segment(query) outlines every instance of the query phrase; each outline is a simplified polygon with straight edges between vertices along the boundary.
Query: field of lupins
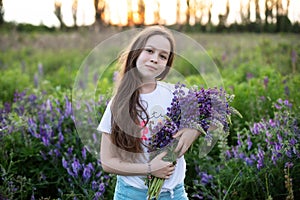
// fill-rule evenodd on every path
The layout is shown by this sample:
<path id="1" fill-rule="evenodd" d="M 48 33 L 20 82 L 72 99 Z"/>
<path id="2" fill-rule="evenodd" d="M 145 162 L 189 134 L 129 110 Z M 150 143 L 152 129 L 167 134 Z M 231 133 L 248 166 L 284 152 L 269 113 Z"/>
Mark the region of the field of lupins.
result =
<path id="1" fill-rule="evenodd" d="M 74 123 L 74 105 L 72 105 L 72 88 L 78 68 L 94 46 L 113 33 L 99 33 L 82 31 L 66 33 L 1 33 L 0 40 L 0 90 L 0 199 L 112 199 L 115 181 L 115 176 L 104 173 L 101 168 L 101 162 L 86 149 L 79 136 Z M 223 34 L 215 35 L 186 33 L 203 45 L 220 70 L 226 92 L 235 96 L 231 105 L 241 113 L 243 118 L 232 116 L 229 135 L 222 137 L 208 155 L 200 158 L 200 145 L 196 142 L 185 156 L 187 161 L 187 175 L 185 185 L 191 199 L 300 199 L 300 94 L 299 90 L 300 80 L 300 35 L 282 34 L 275 35 L 261 34 Z M 91 102 L 84 102 L 82 106 L 88 115 L 94 105 L 98 122 L 107 103 L 106 98 L 99 98 Z M 106 77 L 101 77 L 101 90 L 97 92 L 109 91 L 114 82 L 114 67 L 110 68 Z M 187 82 L 199 85 L 203 84 L 198 74 L 187 74 L 186 78 Z M 183 74 L 187 72 L 186 65 L 179 63 L 177 70 Z M 92 131 L 91 135 L 95 143 L 99 142 L 100 135 Z"/>

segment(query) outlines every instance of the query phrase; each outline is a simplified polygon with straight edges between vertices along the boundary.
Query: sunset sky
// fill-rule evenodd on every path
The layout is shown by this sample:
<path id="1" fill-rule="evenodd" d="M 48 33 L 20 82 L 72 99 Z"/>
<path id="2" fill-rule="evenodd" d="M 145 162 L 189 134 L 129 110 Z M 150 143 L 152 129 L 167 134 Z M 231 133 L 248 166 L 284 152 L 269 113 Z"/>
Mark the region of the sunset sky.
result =
<path id="1" fill-rule="evenodd" d="M 64 22 L 67 26 L 73 26 L 75 22 L 72 16 L 73 14 L 72 6 L 73 0 L 3 0 L 4 11 L 5 13 L 4 20 L 9 22 L 26 23 L 37 25 L 43 24 L 50 27 L 59 27 L 60 23 L 54 13 L 55 7 L 55 2 L 61 4 L 62 15 Z M 145 6 L 145 24 L 152 24 L 154 21 L 154 17 L 153 13 L 157 8 L 155 1 L 160 1 L 160 16 L 162 21 L 166 24 L 174 24 L 176 21 L 176 4 L 177 0 L 144 0 Z M 127 0 L 108 0 L 106 7 L 106 16 L 109 16 L 110 22 L 112 24 L 127 25 L 127 11 L 128 7 Z M 95 17 L 94 0 L 77 0 L 78 4 L 76 15 L 78 26 L 85 25 L 90 25 L 94 23 Z M 246 4 L 249 0 L 229 0 L 230 6 L 230 12 L 228 17 L 229 23 L 241 21 L 240 10 L 240 4 Z M 218 22 L 218 15 L 224 13 L 225 11 L 226 0 L 200 0 L 204 2 L 207 1 L 212 1 L 212 22 L 217 25 Z M 300 22 L 300 0 L 290 0 L 289 17 L 292 23 L 297 21 Z M 254 11 L 255 7 L 254 0 L 250 0 L 251 13 L 251 19 L 255 21 Z M 133 9 L 137 9 L 136 4 L 137 0 L 132 0 Z M 182 9 L 183 22 L 184 20 L 184 14 L 185 6 Z M 260 0 L 262 6 L 264 7 L 264 0 Z M 282 0 L 284 4 L 287 0 Z M 191 18 L 191 23 L 193 23 L 193 18 Z M 205 24 L 205 16 L 203 19 Z M 186 0 L 180 0 L 184 2 Z"/>

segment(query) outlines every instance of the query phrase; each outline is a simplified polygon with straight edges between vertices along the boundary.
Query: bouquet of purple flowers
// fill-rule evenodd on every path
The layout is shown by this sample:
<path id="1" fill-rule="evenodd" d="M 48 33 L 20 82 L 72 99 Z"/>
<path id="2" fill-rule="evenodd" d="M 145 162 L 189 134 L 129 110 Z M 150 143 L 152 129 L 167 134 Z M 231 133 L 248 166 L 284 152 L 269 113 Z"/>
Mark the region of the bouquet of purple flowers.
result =
<path id="1" fill-rule="evenodd" d="M 188 89 L 185 85 L 179 83 L 175 85 L 174 97 L 166 115 L 165 114 L 164 123 L 157 124 L 152 130 L 154 134 L 153 135 L 149 149 L 149 152 L 156 152 L 167 151 L 167 155 L 163 159 L 175 163 L 177 159 L 177 155 L 174 151 L 177 145 L 178 140 L 172 137 L 176 133 L 183 128 L 189 128 L 196 129 L 206 136 L 201 138 L 201 147 L 203 155 L 208 153 L 221 135 L 219 134 L 228 134 L 229 129 L 231 113 L 236 113 L 240 115 L 235 109 L 229 106 L 229 103 L 233 101 L 233 96 L 229 95 L 222 89 L 212 88 L 213 89 L 195 88 Z M 156 177 L 147 177 L 146 182 L 148 186 L 148 200 L 154 198 L 158 199 L 160 192 L 164 182 L 164 179 Z M 218 130 L 217 134 L 213 134 L 214 130 Z"/>

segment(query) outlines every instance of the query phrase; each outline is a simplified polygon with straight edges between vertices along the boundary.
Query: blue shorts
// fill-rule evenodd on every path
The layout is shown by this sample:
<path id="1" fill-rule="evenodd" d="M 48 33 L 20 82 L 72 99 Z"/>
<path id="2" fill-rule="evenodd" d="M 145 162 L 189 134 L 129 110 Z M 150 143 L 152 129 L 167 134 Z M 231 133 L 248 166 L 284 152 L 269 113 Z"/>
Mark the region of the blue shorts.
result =
<path id="1" fill-rule="evenodd" d="M 122 178 L 117 178 L 117 182 L 116 184 L 114 196 L 114 200 L 147 200 L 147 190 L 145 189 L 140 189 L 129 185 L 122 180 Z M 182 183 L 183 184 L 178 184 L 173 190 L 173 196 L 170 191 L 162 192 L 160 195 L 158 200 L 188 200 L 187 193 L 186 193 L 184 188 L 184 184 Z"/>

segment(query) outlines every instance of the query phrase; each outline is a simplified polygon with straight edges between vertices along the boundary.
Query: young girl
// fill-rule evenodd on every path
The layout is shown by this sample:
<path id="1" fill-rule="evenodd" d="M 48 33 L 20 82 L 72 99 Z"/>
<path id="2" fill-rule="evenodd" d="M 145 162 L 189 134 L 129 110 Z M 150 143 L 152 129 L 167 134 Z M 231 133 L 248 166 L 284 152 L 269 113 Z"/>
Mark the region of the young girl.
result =
<path id="1" fill-rule="evenodd" d="M 99 125 L 98 130 L 102 132 L 101 149 L 101 161 L 104 171 L 118 175 L 114 196 L 114 200 L 127 200 L 131 199 L 142 200 L 147 198 L 147 186 L 144 179 L 150 174 L 165 180 L 159 199 L 170 199 L 181 200 L 188 199 L 184 187 L 184 181 L 186 168 L 186 164 L 183 155 L 200 134 L 197 130 L 191 129 L 183 129 L 177 132 L 174 137 L 179 139 L 178 145 L 175 151 L 178 151 L 179 157 L 175 166 L 170 162 L 164 161 L 165 152 L 159 154 L 154 159 L 150 160 L 147 151 L 152 133 L 150 128 L 162 121 L 163 117 L 167 112 L 167 108 L 170 107 L 173 96 L 174 85 L 162 82 L 169 71 L 174 59 L 174 39 L 171 33 L 165 28 L 161 26 L 153 26 L 144 29 L 135 37 L 130 45 L 128 50 L 123 53 L 120 59 L 121 63 L 121 70 L 119 74 L 119 80 L 112 99 L 109 103 Z"/>

